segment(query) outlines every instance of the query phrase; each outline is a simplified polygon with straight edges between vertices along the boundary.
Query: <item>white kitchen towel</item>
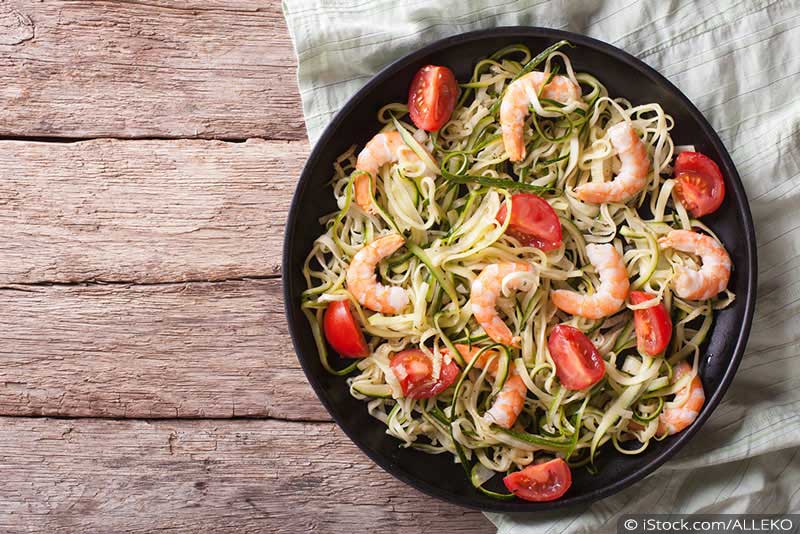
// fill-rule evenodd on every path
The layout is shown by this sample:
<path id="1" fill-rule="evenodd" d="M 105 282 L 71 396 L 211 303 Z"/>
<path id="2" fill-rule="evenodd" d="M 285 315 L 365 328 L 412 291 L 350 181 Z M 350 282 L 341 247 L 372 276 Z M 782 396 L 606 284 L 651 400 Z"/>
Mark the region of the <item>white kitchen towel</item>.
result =
<path id="1" fill-rule="evenodd" d="M 467 0 L 456 2 L 421 0 L 284 0 L 284 11 L 298 57 L 298 78 L 309 137 L 313 144 L 327 123 L 357 89 L 386 64 L 413 50 L 446 36 L 484 28 L 515 25 L 545 26 L 583 33 L 610 43 L 642 59 L 676 84 L 701 110 L 722 138 L 741 174 L 756 222 L 759 269 L 758 305 L 747 351 L 731 388 L 704 428 L 679 455 L 645 480 L 616 495 L 586 507 L 547 514 L 487 514 L 501 533 L 616 532 L 617 520 L 624 513 L 800 512 L 800 191 L 800 0 L 664 1 L 660 0 L 552 1 Z"/>

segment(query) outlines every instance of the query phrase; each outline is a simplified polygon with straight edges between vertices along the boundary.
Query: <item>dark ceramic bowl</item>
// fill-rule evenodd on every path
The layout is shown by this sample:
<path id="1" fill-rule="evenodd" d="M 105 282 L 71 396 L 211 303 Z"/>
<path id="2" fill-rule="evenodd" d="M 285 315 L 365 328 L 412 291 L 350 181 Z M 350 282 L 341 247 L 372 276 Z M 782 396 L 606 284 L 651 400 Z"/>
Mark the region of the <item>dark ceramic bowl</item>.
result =
<path id="1" fill-rule="evenodd" d="M 694 437 L 720 401 L 733 378 L 745 347 L 754 308 L 756 284 L 756 247 L 752 220 L 742 183 L 725 147 L 701 113 L 672 83 L 638 59 L 606 43 L 577 34 L 535 27 L 509 27 L 474 32 L 446 38 L 408 55 L 382 70 L 351 98 L 326 129 L 309 158 L 297 186 L 286 226 L 283 265 L 285 309 L 296 352 L 309 381 L 320 399 L 344 432 L 374 461 L 396 477 L 426 493 L 457 504 L 488 511 L 537 511 L 588 503 L 608 496 L 638 481 L 664 463 Z M 388 102 L 405 101 L 411 79 L 419 67 L 431 63 L 450 67 L 461 81 L 468 79 L 476 62 L 508 44 L 524 42 L 534 54 L 563 38 L 576 45 L 568 53 L 576 71 L 592 72 L 608 89 L 611 96 L 624 96 L 635 104 L 657 102 L 676 120 L 672 135 L 676 145 L 691 144 L 718 163 L 725 177 L 727 193 L 721 209 L 704 219 L 724 243 L 735 265 L 729 286 L 738 295 L 733 305 L 717 313 L 711 335 L 701 359 L 700 370 L 708 399 L 696 422 L 688 430 L 660 442 L 654 442 L 641 455 L 625 456 L 607 447 L 599 457 L 599 474 L 591 475 L 583 468 L 575 469 L 573 486 L 561 500 L 547 503 L 493 500 L 474 489 L 450 454 L 434 455 L 398 447 L 399 441 L 385 434 L 385 426 L 368 415 L 365 404 L 351 397 L 344 379 L 327 374 L 321 366 L 309 326 L 300 309 L 300 297 L 305 285 L 301 273 L 303 260 L 323 228 L 316 222 L 319 216 L 336 210 L 332 192 L 325 184 L 331 178 L 334 159 L 354 143 L 362 146 L 377 130 L 376 111 Z"/>

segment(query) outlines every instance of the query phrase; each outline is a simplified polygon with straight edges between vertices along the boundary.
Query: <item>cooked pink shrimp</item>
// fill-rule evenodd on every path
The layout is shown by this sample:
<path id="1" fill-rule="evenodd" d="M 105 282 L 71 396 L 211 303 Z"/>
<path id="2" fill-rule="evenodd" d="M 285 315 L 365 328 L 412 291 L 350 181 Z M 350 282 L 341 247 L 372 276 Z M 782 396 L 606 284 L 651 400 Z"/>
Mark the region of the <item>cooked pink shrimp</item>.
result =
<path id="1" fill-rule="evenodd" d="M 348 268 L 346 275 L 346 286 L 362 306 L 374 311 L 387 314 L 397 314 L 405 308 L 409 301 L 408 295 L 403 288 L 395 286 L 384 286 L 378 282 L 375 270 L 378 263 L 401 247 L 405 241 L 401 234 L 392 234 L 378 238 L 364 247 L 355 255 Z"/>
<path id="2" fill-rule="evenodd" d="M 549 76 L 543 72 L 534 71 L 516 80 L 509 85 L 503 98 L 500 109 L 500 121 L 505 149 L 509 155 L 509 159 L 513 162 L 521 161 L 525 158 L 526 150 L 524 139 L 524 121 L 529 114 L 529 107 L 535 96 L 542 90 L 541 97 L 569 104 L 581 99 L 581 88 L 569 78 L 564 76 L 556 76 L 542 89 L 543 85 Z"/>
<path id="3" fill-rule="evenodd" d="M 527 391 L 527 387 L 515 369 L 511 367 L 508 377 L 492 406 L 483 416 L 486 421 L 508 429 L 512 427 L 523 408 Z"/>
<path id="4" fill-rule="evenodd" d="M 491 408 L 484 414 L 484 418 L 487 422 L 496 424 L 504 428 L 512 428 L 523 408 L 527 392 L 527 388 L 517 372 L 515 367 L 511 366 L 506 380 Z M 472 361 L 480 350 L 479 348 L 458 344 L 455 346 L 467 362 Z M 489 359 L 493 356 L 497 356 L 497 352 L 489 350 L 483 353 L 476 362 L 474 367 L 480 369 L 485 368 Z M 496 374 L 500 359 L 494 358 L 489 364 L 488 372 L 493 378 Z"/>
<path id="5" fill-rule="evenodd" d="M 395 131 L 376 134 L 365 146 L 358 156 L 356 165 L 356 169 L 369 173 L 373 194 L 376 190 L 376 179 L 379 168 L 386 164 L 398 162 L 400 149 L 407 146 L 403 141 L 399 132 Z M 370 182 L 365 175 L 360 174 L 355 177 L 354 183 L 356 203 L 367 212 L 374 213 L 376 209 L 372 205 L 370 193 Z M 419 162 L 419 158 L 410 148 L 407 152 L 407 159 L 411 162 Z"/>
<path id="6" fill-rule="evenodd" d="M 644 188 L 650 164 L 650 160 L 645 146 L 632 126 L 626 122 L 621 122 L 611 127 L 607 132 L 613 147 L 617 150 L 621 163 L 619 171 L 615 178 L 608 182 L 590 182 L 577 187 L 576 192 L 579 199 L 583 201 L 592 203 L 615 202 L 625 202 Z"/>
<path id="7" fill-rule="evenodd" d="M 524 263 L 510 262 L 503 262 L 485 267 L 472 284 L 470 298 L 472 313 L 487 335 L 496 342 L 517 347 L 519 346 L 520 338 L 514 336 L 508 327 L 499 316 L 496 307 L 496 303 L 501 291 L 502 281 L 506 276 L 515 272 L 526 272 L 532 269 L 530 265 Z M 516 288 L 516 283 L 512 282 L 508 286 Z"/>
<path id="8" fill-rule="evenodd" d="M 660 435 L 670 435 L 680 432 L 694 422 L 705 402 L 705 395 L 700 377 L 696 375 L 686 386 L 677 392 L 674 400 L 666 407 L 659 417 L 659 424 L 657 432 Z M 673 368 L 673 385 L 684 376 L 692 372 L 692 367 L 686 362 L 682 362 Z"/>
<path id="9" fill-rule="evenodd" d="M 670 247 L 680 251 L 695 254 L 701 257 L 702 263 L 700 270 L 696 270 L 681 266 L 676 266 L 672 284 L 676 294 L 682 298 L 694 300 L 703 300 L 711 298 L 724 290 L 728 283 L 732 264 L 729 256 L 724 247 L 710 236 L 687 230 L 672 230 L 668 235 L 659 239 L 659 244 L 663 247 Z"/>
<path id="10" fill-rule="evenodd" d="M 555 290 L 551 292 L 551 301 L 560 309 L 570 314 L 593 319 L 598 319 L 611 315 L 619 310 L 623 305 L 628 293 L 629 287 L 628 273 L 621 257 L 613 245 L 609 244 L 591 244 L 586 247 L 587 258 L 597 270 L 600 280 L 600 285 L 594 294 L 581 294 L 568 290 Z"/>

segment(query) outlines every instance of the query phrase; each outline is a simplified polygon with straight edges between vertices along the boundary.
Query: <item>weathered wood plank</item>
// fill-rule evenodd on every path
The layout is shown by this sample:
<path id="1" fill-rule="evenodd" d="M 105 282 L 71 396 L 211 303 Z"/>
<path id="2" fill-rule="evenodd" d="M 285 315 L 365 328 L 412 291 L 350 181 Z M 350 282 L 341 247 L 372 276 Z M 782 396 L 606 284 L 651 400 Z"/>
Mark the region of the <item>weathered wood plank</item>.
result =
<path id="1" fill-rule="evenodd" d="M 331 423 L 306 424 L 277 421 L 169 421 L 165 422 L 4 418 L 0 420 L 0 531 L 9 532 L 87 533 L 92 532 L 134 533 L 163 531 L 292 534 L 303 532 L 477 533 L 494 531 L 483 515 L 434 500 L 401 483 L 373 464 Z"/>
<path id="2" fill-rule="evenodd" d="M 51 287 L 23 286 L 19 289 L 0 288 L 0 414 L 139 418 L 267 416 L 303 420 L 331 420 L 304 377 L 291 345 L 284 316 L 279 279 L 258 281 L 125 286 L 106 285 Z"/>
<path id="3" fill-rule="evenodd" d="M 102 0 L 56 1 L 14 0 L 0 4 L 0 69 L 4 74 L 0 97 L 0 135 L 14 136 L 117 137 L 165 137 L 305 139 L 305 132 L 297 86 L 294 54 L 278 0 L 239 0 L 208 2 L 200 0 L 129 2 Z"/>
<path id="4" fill-rule="evenodd" d="M 4 233 L 0 245 L 0 283 L 75 282 L 90 280 L 145 282 L 211 280 L 276 275 L 279 271 L 285 216 L 308 148 L 305 142 L 251 140 L 244 143 L 198 140 L 157 141 L 153 140 L 123 141 L 106 139 L 71 143 L 42 143 L 0 140 L 0 225 Z"/>

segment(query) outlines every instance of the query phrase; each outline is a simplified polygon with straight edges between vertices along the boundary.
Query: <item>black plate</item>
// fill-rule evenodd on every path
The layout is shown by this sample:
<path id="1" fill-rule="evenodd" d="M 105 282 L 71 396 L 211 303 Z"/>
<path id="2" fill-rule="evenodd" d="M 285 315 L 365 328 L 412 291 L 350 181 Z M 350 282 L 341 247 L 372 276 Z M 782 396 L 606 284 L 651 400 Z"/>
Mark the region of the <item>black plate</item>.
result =
<path id="1" fill-rule="evenodd" d="M 695 435 L 722 398 L 737 369 L 749 334 L 754 306 L 756 282 L 756 250 L 753 224 L 744 189 L 736 170 L 720 139 L 694 105 L 669 81 L 638 59 L 606 43 L 573 33 L 534 27 L 512 27 L 478 31 L 446 38 L 409 55 L 386 67 L 355 94 L 327 127 L 308 160 L 298 184 L 287 221 L 283 262 L 285 309 L 296 353 L 308 378 L 324 406 L 348 436 L 374 461 L 398 478 L 428 494 L 461 505 L 488 511 L 536 511 L 586 503 L 606 497 L 636 482 L 665 462 Z M 651 444 L 643 454 L 625 457 L 608 446 L 599 457 L 599 474 L 591 475 L 583 468 L 575 469 L 573 486 L 561 500 L 548 503 L 494 500 L 474 490 L 450 454 L 430 455 L 411 449 L 399 449 L 397 440 L 385 434 L 385 426 L 368 415 L 365 404 L 351 397 L 344 379 L 327 374 L 321 366 L 310 329 L 300 309 L 300 296 L 305 287 L 301 272 L 304 259 L 322 229 L 317 218 L 336 209 L 331 189 L 325 185 L 332 175 L 333 160 L 353 144 L 363 145 L 379 129 L 375 112 L 386 103 L 406 101 L 408 84 L 419 67 L 431 63 L 450 67 L 461 81 L 469 79 L 476 62 L 510 43 L 525 43 L 534 55 L 560 39 L 567 39 L 577 46 L 567 51 L 576 72 L 584 71 L 595 75 L 608 89 L 611 96 L 624 96 L 635 104 L 657 102 L 676 120 L 672 135 L 676 145 L 691 144 L 718 163 L 726 179 L 727 194 L 720 210 L 703 220 L 719 235 L 733 259 L 734 269 L 729 286 L 737 295 L 736 301 L 726 309 L 718 312 L 710 339 L 702 357 L 700 370 L 707 395 L 707 403 L 693 426 L 678 435 Z"/>

